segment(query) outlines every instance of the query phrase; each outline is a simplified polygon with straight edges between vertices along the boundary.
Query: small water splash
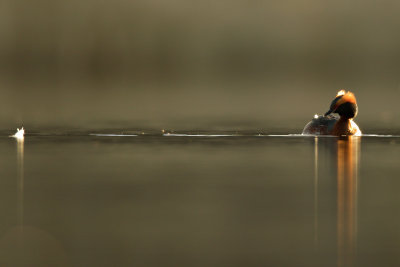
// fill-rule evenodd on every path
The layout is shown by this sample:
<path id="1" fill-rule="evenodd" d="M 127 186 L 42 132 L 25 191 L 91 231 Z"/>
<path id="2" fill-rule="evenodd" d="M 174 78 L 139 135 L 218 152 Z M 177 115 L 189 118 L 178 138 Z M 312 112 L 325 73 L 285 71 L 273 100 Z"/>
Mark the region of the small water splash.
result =
<path id="1" fill-rule="evenodd" d="M 11 137 L 14 137 L 21 140 L 22 139 L 24 139 L 25 131 L 26 130 L 22 127 L 21 129 L 17 128 L 17 132 Z"/>

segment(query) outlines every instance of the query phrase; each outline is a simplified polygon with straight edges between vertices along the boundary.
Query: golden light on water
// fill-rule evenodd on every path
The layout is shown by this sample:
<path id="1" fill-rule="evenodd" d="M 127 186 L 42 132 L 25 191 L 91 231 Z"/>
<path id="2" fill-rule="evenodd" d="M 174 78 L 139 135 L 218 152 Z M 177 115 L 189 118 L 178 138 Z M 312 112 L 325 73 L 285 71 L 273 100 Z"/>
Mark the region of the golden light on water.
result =
<path id="1" fill-rule="evenodd" d="M 358 176 L 359 145 L 360 139 L 356 137 L 350 137 L 343 140 L 338 140 L 337 153 L 337 234 L 338 256 L 338 266 L 348 266 L 353 264 L 355 260 L 355 254 L 357 239 L 357 222 Z"/>
<path id="2" fill-rule="evenodd" d="M 330 158 L 332 159 L 336 170 L 336 195 L 334 200 L 336 208 L 336 221 L 335 225 L 336 229 L 336 248 L 337 254 L 336 259 L 338 267 L 351 266 L 356 262 L 356 254 L 358 234 L 357 226 L 358 216 L 358 172 L 360 149 L 360 137 L 349 136 L 340 138 L 332 144 L 335 145 L 328 150 Z M 322 249 L 319 233 L 326 227 L 325 223 L 320 223 L 320 215 L 319 211 L 320 197 L 319 193 L 320 181 L 321 176 L 318 173 L 322 170 L 319 167 L 320 160 L 319 145 L 319 139 L 315 136 L 314 143 L 314 247 L 317 251 Z"/>
<path id="3" fill-rule="evenodd" d="M 19 227 L 20 225 L 21 235 L 23 230 L 24 207 L 23 202 L 24 204 L 24 137 L 25 131 L 24 127 L 21 127 L 21 129 L 17 128 L 17 132 L 14 135 L 10 136 L 15 138 L 17 142 L 17 198 L 17 206 L 18 222 Z"/>
<path id="4" fill-rule="evenodd" d="M 23 230 L 24 212 L 24 137 L 23 133 L 24 129 L 22 127 L 22 129 L 18 131 L 15 135 L 15 137 L 17 141 L 17 207 L 18 221 L 18 225 L 20 226 L 21 234 Z"/>

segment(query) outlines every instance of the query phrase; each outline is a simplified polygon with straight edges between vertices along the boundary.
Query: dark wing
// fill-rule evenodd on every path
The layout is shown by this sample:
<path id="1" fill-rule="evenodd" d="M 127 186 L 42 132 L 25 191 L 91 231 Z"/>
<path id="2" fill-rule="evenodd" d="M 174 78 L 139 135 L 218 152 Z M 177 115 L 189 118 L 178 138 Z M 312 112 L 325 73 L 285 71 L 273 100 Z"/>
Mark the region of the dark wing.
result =
<path id="1" fill-rule="evenodd" d="M 322 116 L 321 115 L 317 117 L 312 119 L 304 128 L 302 134 L 323 135 L 329 135 L 331 134 L 335 124 L 339 118 L 339 117 L 334 115 Z"/>

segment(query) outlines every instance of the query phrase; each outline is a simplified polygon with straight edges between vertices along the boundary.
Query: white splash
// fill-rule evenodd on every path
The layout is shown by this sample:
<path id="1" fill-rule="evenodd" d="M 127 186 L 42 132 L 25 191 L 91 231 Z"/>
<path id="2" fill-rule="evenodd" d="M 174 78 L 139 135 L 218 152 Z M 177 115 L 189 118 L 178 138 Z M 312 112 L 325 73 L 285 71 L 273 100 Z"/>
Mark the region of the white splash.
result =
<path id="1" fill-rule="evenodd" d="M 320 116 L 317 114 L 316 114 L 314 115 L 314 119 L 316 119 Z"/>
<path id="2" fill-rule="evenodd" d="M 17 128 L 17 132 L 12 136 L 18 139 L 22 139 L 24 138 L 25 130 L 23 127 L 21 129 Z"/>

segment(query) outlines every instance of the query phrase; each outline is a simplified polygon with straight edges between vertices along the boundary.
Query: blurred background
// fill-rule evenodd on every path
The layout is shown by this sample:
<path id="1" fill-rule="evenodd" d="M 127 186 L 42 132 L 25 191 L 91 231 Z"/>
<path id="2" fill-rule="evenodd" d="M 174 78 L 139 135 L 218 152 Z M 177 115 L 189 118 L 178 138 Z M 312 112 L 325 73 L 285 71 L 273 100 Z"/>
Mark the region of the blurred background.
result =
<path id="1" fill-rule="evenodd" d="M 48 0 L 2 0 L 0 7 L 0 129 L 14 128 L 23 124 L 27 127 L 69 127 L 86 128 L 105 127 L 150 128 L 269 131 L 273 129 L 285 129 L 292 133 L 299 132 L 315 113 L 324 113 L 338 90 L 343 88 L 352 90 L 356 95 L 359 106 L 359 115 L 356 119 L 363 131 L 396 130 L 400 125 L 397 101 L 400 95 L 400 36 L 398 32 L 400 25 L 400 1 L 329 1 L 307 0 L 270 1 L 252 0 L 241 1 L 125 0 L 106 1 L 98 0 L 70 0 L 66 1 Z"/>

